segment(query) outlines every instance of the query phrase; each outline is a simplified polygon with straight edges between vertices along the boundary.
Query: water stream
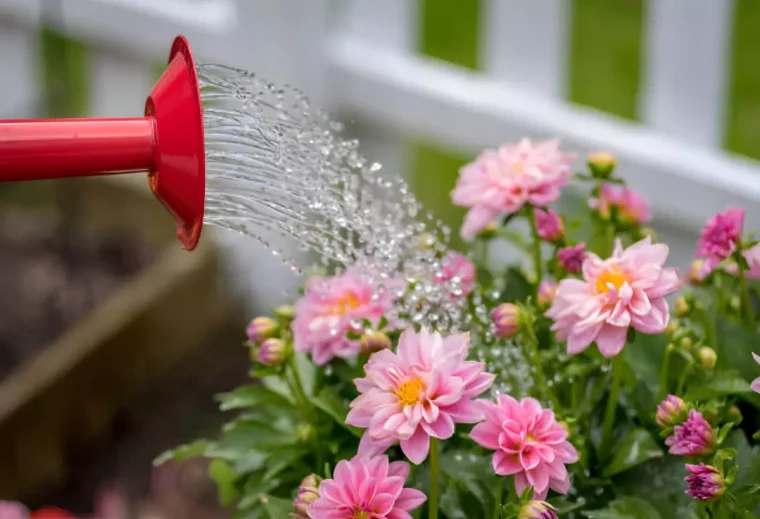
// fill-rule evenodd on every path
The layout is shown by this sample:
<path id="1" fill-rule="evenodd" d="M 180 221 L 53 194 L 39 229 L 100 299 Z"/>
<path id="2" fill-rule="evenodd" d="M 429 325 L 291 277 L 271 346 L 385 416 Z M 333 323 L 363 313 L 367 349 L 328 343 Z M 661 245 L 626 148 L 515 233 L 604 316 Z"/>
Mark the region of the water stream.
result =
<path id="1" fill-rule="evenodd" d="M 489 295 L 476 291 L 471 301 L 461 296 L 463 287 L 458 277 L 443 282 L 442 259 L 448 248 L 450 230 L 424 210 L 401 177 L 383 172 L 380 164 L 367 161 L 358 151 L 359 142 L 341 137 L 342 126 L 322 113 L 298 89 L 276 86 L 248 72 L 217 65 L 200 65 L 198 71 L 203 103 L 207 156 L 206 223 L 238 232 L 259 240 L 296 273 L 303 273 L 305 266 L 272 245 L 283 238 L 301 250 L 316 253 L 322 266 L 357 267 L 381 290 L 391 290 L 398 299 L 394 315 L 447 333 L 477 328 L 482 341 L 491 343 L 489 320 L 483 298 Z M 520 363 L 516 351 L 480 348 L 479 355 L 513 370 Z"/>

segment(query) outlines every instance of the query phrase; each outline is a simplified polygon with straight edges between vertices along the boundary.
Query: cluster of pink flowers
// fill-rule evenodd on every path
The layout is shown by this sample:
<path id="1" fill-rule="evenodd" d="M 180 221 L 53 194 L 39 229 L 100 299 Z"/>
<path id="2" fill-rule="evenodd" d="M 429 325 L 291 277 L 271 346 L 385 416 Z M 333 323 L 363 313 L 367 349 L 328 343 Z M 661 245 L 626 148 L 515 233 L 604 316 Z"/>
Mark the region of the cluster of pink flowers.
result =
<path id="1" fill-rule="evenodd" d="M 697 256 L 704 258 L 701 275 L 704 276 L 710 273 L 718 264 L 727 259 L 734 253 L 741 238 L 744 221 L 745 210 L 740 208 L 730 208 L 725 211 L 714 215 L 707 223 L 698 242 Z"/>
<path id="2" fill-rule="evenodd" d="M 552 327 L 560 340 L 567 340 L 567 354 L 578 354 L 587 348 L 592 342 L 596 342 L 600 352 L 607 357 L 615 357 L 626 344 L 628 327 L 632 327 L 643 334 L 655 334 L 664 332 L 669 322 L 669 310 L 665 297 L 677 291 L 681 284 L 676 269 L 663 267 L 668 255 L 668 246 L 663 244 L 652 244 L 650 238 L 646 238 L 624 250 L 617 239 L 612 258 L 604 260 L 593 254 L 587 254 L 582 265 L 583 279 L 564 278 L 559 284 L 553 304 L 545 314 L 554 320 Z"/>
<path id="3" fill-rule="evenodd" d="M 565 185 L 571 173 L 570 166 L 576 155 L 563 153 L 559 149 L 559 141 L 553 140 L 533 143 L 527 138 L 515 144 L 504 144 L 496 150 L 485 150 L 474 162 L 462 167 L 452 198 L 453 204 L 469 208 L 461 233 L 463 237 L 475 236 L 498 218 L 519 211 L 526 203 L 540 208 L 547 206 L 560 197 L 560 187 Z"/>
<path id="4" fill-rule="evenodd" d="M 348 358 L 358 355 L 360 348 L 359 341 L 348 338 L 347 333 L 351 331 L 362 332 L 355 324 L 365 319 L 376 325 L 383 316 L 387 315 L 393 304 L 393 297 L 390 290 L 378 290 L 376 283 L 358 271 L 348 270 L 343 273 L 329 278 L 311 277 L 307 282 L 304 296 L 297 303 L 295 309 L 295 318 L 291 325 L 294 338 L 294 349 L 299 352 L 310 352 L 315 365 L 323 365 L 336 357 Z"/>
<path id="5" fill-rule="evenodd" d="M 635 224 L 639 224 L 647 222 L 651 220 L 651 213 L 649 204 L 636 192 L 624 186 L 617 188 L 610 184 L 603 184 L 600 190 L 599 198 L 592 198 L 589 202 L 590 207 L 598 212 L 601 217 L 605 219 L 611 218 L 613 208 L 619 220 L 624 223 Z"/>

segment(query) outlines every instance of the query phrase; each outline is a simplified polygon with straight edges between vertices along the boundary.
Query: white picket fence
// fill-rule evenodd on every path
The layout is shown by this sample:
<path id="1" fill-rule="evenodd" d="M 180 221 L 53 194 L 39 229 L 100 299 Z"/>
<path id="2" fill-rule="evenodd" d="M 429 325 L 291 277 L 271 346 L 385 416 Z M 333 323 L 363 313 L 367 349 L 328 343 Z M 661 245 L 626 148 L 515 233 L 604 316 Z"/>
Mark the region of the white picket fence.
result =
<path id="1" fill-rule="evenodd" d="M 92 52 L 92 116 L 125 116 L 139 114 L 155 73 L 155 62 L 164 59 L 174 34 L 186 34 L 199 60 L 219 62 L 253 70 L 270 80 L 298 85 L 320 104 L 359 122 L 368 155 L 393 167 L 403 168 L 403 140 L 416 135 L 467 153 L 526 135 L 535 137 L 558 136 L 578 152 L 605 149 L 618 155 L 623 174 L 653 204 L 656 219 L 683 260 L 691 253 L 694 234 L 710 215 L 730 204 L 747 206 L 748 226 L 756 230 L 760 217 L 760 167 L 756 162 L 727 154 L 719 148 L 724 129 L 727 68 L 734 0 L 647 0 L 640 125 L 564 101 L 571 2 L 564 0 L 481 0 L 485 9 L 481 31 L 485 73 L 468 71 L 418 55 L 413 50 L 419 25 L 416 0 L 62 0 L 60 23 L 65 30 L 87 42 Z M 0 116 L 19 116 L 36 100 L 35 44 L 43 5 L 51 0 L 0 0 Z M 280 284 L 283 276 L 262 275 L 260 269 L 278 269 L 265 261 L 251 273 L 253 285 L 262 288 L 262 278 L 274 279 L 265 290 Z M 237 253 L 239 268 L 250 271 L 250 249 Z"/>

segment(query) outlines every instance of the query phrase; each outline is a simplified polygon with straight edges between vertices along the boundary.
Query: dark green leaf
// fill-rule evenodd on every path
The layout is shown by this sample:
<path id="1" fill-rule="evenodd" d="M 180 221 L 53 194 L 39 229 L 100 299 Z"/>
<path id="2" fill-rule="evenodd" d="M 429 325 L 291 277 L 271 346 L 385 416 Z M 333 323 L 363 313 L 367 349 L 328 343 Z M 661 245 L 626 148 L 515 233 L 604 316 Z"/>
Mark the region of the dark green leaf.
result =
<path id="1" fill-rule="evenodd" d="M 688 401 L 701 401 L 713 398 L 750 392 L 751 390 L 749 383 L 741 377 L 738 371 L 732 370 L 718 372 L 712 379 L 703 382 L 690 389 L 685 396 L 684 399 Z"/>
<path id="2" fill-rule="evenodd" d="M 235 484 L 237 476 L 229 464 L 225 461 L 221 459 L 215 459 L 210 463 L 208 471 L 210 477 L 217 485 L 219 500 L 222 505 L 227 506 L 236 497 L 237 491 Z"/>
<path id="3" fill-rule="evenodd" d="M 264 478 L 269 479 L 277 475 L 284 470 L 292 466 L 303 457 L 308 454 L 309 451 L 303 448 L 289 448 L 273 452 L 269 457 L 267 464 L 267 469 Z"/>
<path id="4" fill-rule="evenodd" d="M 504 274 L 505 280 L 505 286 L 500 300 L 505 302 L 524 301 L 534 292 L 531 284 L 525 277 L 519 268 L 515 267 L 509 267 Z"/>
<path id="5" fill-rule="evenodd" d="M 609 507 L 603 510 L 587 511 L 582 512 L 583 516 L 589 519 L 662 519 L 662 517 L 654 507 L 648 502 L 642 499 L 627 497 L 616 500 L 610 503 Z"/>
<path id="6" fill-rule="evenodd" d="M 286 405 L 292 402 L 281 394 L 277 393 L 262 385 L 249 385 L 240 387 L 231 392 L 216 395 L 216 399 L 220 402 L 220 409 L 223 411 L 257 406 L 265 402 L 274 402 Z"/>
<path id="7" fill-rule="evenodd" d="M 154 460 L 153 465 L 156 466 L 160 465 L 170 460 L 179 461 L 183 461 L 190 458 L 202 456 L 204 455 L 209 444 L 206 440 L 197 440 L 197 441 L 166 451 L 160 455 Z"/>
<path id="8" fill-rule="evenodd" d="M 317 373 L 317 367 L 306 354 L 299 353 L 295 353 L 295 363 L 297 367 L 300 378 L 307 396 L 312 396 L 315 389 L 315 381 Z"/>
<path id="9" fill-rule="evenodd" d="M 604 471 L 604 476 L 612 476 L 623 472 L 633 467 L 649 460 L 663 456 L 663 452 L 647 430 L 642 428 L 632 429 L 616 449 L 612 460 Z"/>
<path id="10" fill-rule="evenodd" d="M 347 414 L 347 405 L 334 392 L 331 388 L 326 387 L 321 390 L 319 394 L 311 399 L 312 403 L 318 408 L 330 416 L 342 427 L 349 431 L 357 437 L 362 437 L 363 430 L 351 426 L 345 423 L 345 419 Z"/>
<path id="11" fill-rule="evenodd" d="M 684 493 L 686 486 L 684 479 L 686 475 L 683 459 L 675 456 L 666 456 L 650 460 L 612 477 L 613 486 L 617 495 L 630 496 L 648 501 L 659 513 L 665 519 L 684 517 L 683 512 L 691 506 L 693 499 Z"/>

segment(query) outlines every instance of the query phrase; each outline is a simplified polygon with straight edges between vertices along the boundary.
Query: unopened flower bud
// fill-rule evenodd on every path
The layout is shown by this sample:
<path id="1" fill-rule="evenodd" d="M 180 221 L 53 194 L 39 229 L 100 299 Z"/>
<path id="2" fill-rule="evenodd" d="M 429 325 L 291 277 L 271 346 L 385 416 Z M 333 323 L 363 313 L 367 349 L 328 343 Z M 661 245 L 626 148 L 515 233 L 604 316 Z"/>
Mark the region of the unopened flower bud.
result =
<path id="1" fill-rule="evenodd" d="M 709 423 L 702 414 L 695 410 L 691 409 L 685 421 L 673 427 L 672 434 L 665 440 L 665 444 L 669 447 L 669 453 L 673 455 L 691 457 L 704 457 L 714 452 L 716 441 L 715 434 Z"/>
<path id="2" fill-rule="evenodd" d="M 728 410 L 726 414 L 727 421 L 734 423 L 734 425 L 739 425 L 743 420 L 743 416 L 740 410 L 736 405 L 732 405 Z"/>
<path id="3" fill-rule="evenodd" d="M 680 348 L 684 351 L 688 352 L 692 350 L 693 344 L 693 339 L 690 337 L 686 336 L 681 339 L 679 343 Z"/>
<path id="4" fill-rule="evenodd" d="M 665 333 L 668 338 L 672 340 L 677 332 L 680 325 L 681 324 L 677 321 L 674 320 L 670 322 L 666 328 Z"/>
<path id="5" fill-rule="evenodd" d="M 278 318 L 289 322 L 295 318 L 295 308 L 291 305 L 281 305 L 275 310 L 275 314 Z"/>
<path id="6" fill-rule="evenodd" d="M 691 262 L 687 275 L 688 282 L 696 286 L 702 284 L 705 276 L 703 272 L 704 260 L 701 258 L 697 258 Z"/>
<path id="7" fill-rule="evenodd" d="M 489 239 L 493 238 L 496 234 L 497 228 L 498 228 L 495 221 L 488 224 L 477 236 L 480 239 Z"/>
<path id="8" fill-rule="evenodd" d="M 587 163 L 593 177 L 599 179 L 606 179 L 611 176 L 616 166 L 616 160 L 613 154 L 605 152 L 596 152 L 588 155 L 587 158 Z"/>
<path id="9" fill-rule="evenodd" d="M 372 332 L 362 335 L 360 342 L 360 346 L 363 352 L 370 354 L 386 349 L 390 349 L 392 346 L 390 338 L 385 333 L 378 331 L 372 331 Z"/>
<path id="10" fill-rule="evenodd" d="M 674 308 L 674 312 L 677 317 L 682 318 L 688 316 L 691 312 L 691 307 L 687 301 L 682 295 L 675 301 Z"/>
<path id="11" fill-rule="evenodd" d="M 661 428 L 666 429 L 679 424 L 685 420 L 688 414 L 689 408 L 687 404 L 680 398 L 674 395 L 668 395 L 658 406 L 655 418 L 656 422 Z"/>
<path id="12" fill-rule="evenodd" d="M 547 502 L 543 501 L 534 500 L 527 503 L 521 507 L 518 513 L 518 519 L 558 519 L 556 512 L 558 510 Z"/>
<path id="13" fill-rule="evenodd" d="M 708 369 L 712 369 L 716 365 L 717 361 L 717 355 L 714 349 L 706 346 L 699 349 L 698 353 L 698 357 L 700 362 L 702 366 Z"/>
<path id="14" fill-rule="evenodd" d="M 255 317 L 249 324 L 246 330 L 247 335 L 250 341 L 255 344 L 260 344 L 267 339 L 276 336 L 279 331 L 279 327 L 276 321 L 268 317 Z"/>
<path id="15" fill-rule="evenodd" d="M 586 256 L 585 247 L 585 243 L 582 242 L 572 246 L 561 247 L 557 252 L 556 256 L 558 264 L 567 272 L 572 273 L 577 273 L 581 271 L 584 260 Z"/>
<path id="16" fill-rule="evenodd" d="M 510 338 L 515 336 L 519 330 L 521 309 L 516 305 L 511 303 L 503 303 L 493 310 L 491 315 L 494 323 L 496 335 L 501 338 Z"/>
<path id="17" fill-rule="evenodd" d="M 740 311 L 741 309 L 742 304 L 740 296 L 735 295 L 730 298 L 730 299 L 729 303 L 731 308 L 735 311 Z"/>
<path id="18" fill-rule="evenodd" d="M 537 302 L 539 306 L 549 306 L 555 299 L 558 286 L 555 282 L 543 280 L 540 284 L 538 288 Z"/>
<path id="19" fill-rule="evenodd" d="M 257 359 L 259 363 L 270 366 L 278 365 L 284 360 L 285 352 L 285 344 L 279 339 L 271 338 L 265 340 L 259 347 L 257 351 Z"/>
<path id="20" fill-rule="evenodd" d="M 690 464 L 686 464 L 685 467 L 690 474 L 685 479 L 689 487 L 685 492 L 699 501 L 713 501 L 718 499 L 726 492 L 726 484 L 724 479 L 720 473 L 716 468 L 701 463 L 698 465 Z"/>
<path id="21" fill-rule="evenodd" d="M 565 232 L 565 226 L 561 217 L 551 209 L 542 210 L 540 209 L 535 209 L 535 214 L 537 233 L 542 240 L 552 243 L 560 242 L 564 238 Z"/>
<path id="22" fill-rule="evenodd" d="M 295 510 L 295 514 L 290 514 L 290 517 L 294 519 L 309 519 L 308 511 L 308 505 L 320 498 L 318 490 L 319 483 L 322 479 L 313 474 L 308 476 L 302 481 L 296 498 L 293 505 Z"/>

